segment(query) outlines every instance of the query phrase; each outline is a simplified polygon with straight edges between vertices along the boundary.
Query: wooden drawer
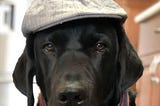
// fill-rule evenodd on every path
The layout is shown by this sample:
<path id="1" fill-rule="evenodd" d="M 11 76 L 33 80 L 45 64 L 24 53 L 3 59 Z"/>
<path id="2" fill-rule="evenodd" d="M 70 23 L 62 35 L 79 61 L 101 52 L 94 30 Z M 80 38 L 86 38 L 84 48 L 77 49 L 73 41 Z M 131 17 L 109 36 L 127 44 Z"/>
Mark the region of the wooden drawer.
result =
<path id="1" fill-rule="evenodd" d="M 152 19 L 149 20 L 151 21 L 143 22 L 141 25 L 140 32 L 139 45 L 139 49 L 138 49 L 140 56 L 144 56 L 159 52 L 160 52 L 160 33 L 157 32 L 157 30 L 160 26 L 160 15 Z"/>
<path id="2" fill-rule="evenodd" d="M 160 28 L 159 30 L 160 26 L 160 15 L 154 17 L 150 19 L 149 19 L 146 21 L 141 23 L 140 27 L 140 31 L 139 42 L 138 52 L 141 58 L 144 65 L 144 66 L 148 66 L 153 58 L 153 56 L 160 53 L 160 30 L 159 32 Z"/>

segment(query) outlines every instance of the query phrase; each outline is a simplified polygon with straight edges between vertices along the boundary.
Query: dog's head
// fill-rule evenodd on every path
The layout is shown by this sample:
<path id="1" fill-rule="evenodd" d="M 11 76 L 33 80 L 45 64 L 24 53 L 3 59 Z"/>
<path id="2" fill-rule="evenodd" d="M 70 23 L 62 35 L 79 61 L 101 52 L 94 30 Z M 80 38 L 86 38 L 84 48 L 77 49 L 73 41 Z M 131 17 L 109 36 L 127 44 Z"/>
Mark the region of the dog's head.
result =
<path id="1" fill-rule="evenodd" d="M 27 40 L 25 49 L 18 61 L 13 74 L 14 82 L 16 86 L 22 93 L 28 97 L 29 105 L 32 106 L 33 104 L 33 93 L 32 86 L 33 76 L 35 75 L 38 84 L 45 100 L 49 106 L 62 106 L 60 105 L 69 106 L 79 106 L 101 106 L 105 105 L 110 106 L 116 106 L 119 102 L 121 93 L 135 83 L 142 74 L 143 68 L 142 64 L 136 52 L 130 43 L 126 35 L 122 26 L 118 20 L 110 18 L 106 19 L 102 19 L 88 18 L 89 19 L 84 19 L 67 22 L 35 33 L 27 37 Z"/>

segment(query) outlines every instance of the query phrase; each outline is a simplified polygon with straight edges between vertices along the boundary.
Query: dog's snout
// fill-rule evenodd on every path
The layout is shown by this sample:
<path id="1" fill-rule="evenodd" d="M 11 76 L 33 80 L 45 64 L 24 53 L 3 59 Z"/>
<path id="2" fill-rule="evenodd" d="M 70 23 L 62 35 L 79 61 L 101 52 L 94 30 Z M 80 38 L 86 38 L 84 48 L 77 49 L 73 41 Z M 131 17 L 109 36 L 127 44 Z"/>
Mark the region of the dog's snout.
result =
<path id="1" fill-rule="evenodd" d="M 85 92 L 83 90 L 79 89 L 67 89 L 69 90 L 65 90 L 64 92 L 59 93 L 58 98 L 59 103 L 64 105 L 67 104 L 74 104 L 78 105 L 83 104 L 86 98 Z"/>

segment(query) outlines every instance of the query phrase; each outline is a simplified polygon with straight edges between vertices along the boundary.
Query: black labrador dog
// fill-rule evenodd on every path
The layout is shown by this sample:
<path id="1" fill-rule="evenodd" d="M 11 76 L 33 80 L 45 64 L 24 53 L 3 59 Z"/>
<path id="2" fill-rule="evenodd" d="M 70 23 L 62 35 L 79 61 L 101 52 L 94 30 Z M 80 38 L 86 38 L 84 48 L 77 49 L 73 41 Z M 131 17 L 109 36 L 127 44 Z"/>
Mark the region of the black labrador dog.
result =
<path id="1" fill-rule="evenodd" d="M 13 75 L 14 82 L 16 86 L 22 93 L 28 97 L 28 106 L 33 106 L 34 102 L 33 89 L 32 83 L 34 74 L 36 77 L 37 83 L 39 86 L 44 99 L 47 106 L 118 106 L 121 100 L 122 94 L 133 84 L 139 79 L 143 71 L 143 67 L 141 62 L 136 52 L 131 45 L 124 31 L 123 27 L 118 20 L 109 18 L 108 19 L 98 18 L 90 18 L 86 19 L 81 19 L 64 23 L 38 32 L 33 36 L 28 36 L 27 38 L 25 50 L 19 59 L 15 68 Z"/>

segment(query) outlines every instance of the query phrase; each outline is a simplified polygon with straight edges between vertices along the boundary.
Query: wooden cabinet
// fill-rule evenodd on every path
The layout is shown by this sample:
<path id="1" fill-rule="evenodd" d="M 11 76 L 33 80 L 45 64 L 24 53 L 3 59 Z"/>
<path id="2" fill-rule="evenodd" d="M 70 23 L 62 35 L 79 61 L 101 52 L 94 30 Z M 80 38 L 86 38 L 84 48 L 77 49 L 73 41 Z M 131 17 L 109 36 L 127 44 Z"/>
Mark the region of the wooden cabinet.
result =
<path id="1" fill-rule="evenodd" d="M 124 26 L 125 28 L 125 30 L 129 38 L 129 39 L 136 50 L 137 48 L 138 50 L 139 42 L 139 36 L 140 28 L 139 24 L 135 23 L 134 19 L 135 19 L 136 16 L 149 7 L 157 2 L 159 0 L 146 0 L 148 1 L 144 0 L 114 0 L 117 2 L 124 8 L 128 15 L 128 17 L 126 21 Z M 132 89 L 135 89 L 136 86 L 134 85 L 133 84 Z"/>
<path id="2" fill-rule="evenodd" d="M 158 14 L 160 13 L 156 14 L 148 19 L 140 23 L 140 31 L 139 42 L 139 46 L 138 51 L 141 58 L 143 62 L 144 66 L 148 66 L 151 62 L 153 58 L 153 56 L 159 53 L 160 53 L 160 29 L 159 31 L 160 27 L 160 14 Z"/>
<path id="3" fill-rule="evenodd" d="M 126 20 L 125 25 L 126 32 L 130 40 L 135 48 L 137 49 L 137 48 L 139 44 L 139 30 L 140 32 L 139 28 L 139 24 L 135 23 L 134 18 L 135 20 L 135 17 L 143 11 L 157 2 L 159 0 L 114 0 L 117 2 L 125 9 L 128 15 L 128 19 Z"/>
<path id="4" fill-rule="evenodd" d="M 128 18 L 125 24 L 125 29 L 128 36 L 134 47 L 136 48 L 140 55 L 142 60 L 145 67 L 144 73 L 140 80 L 137 82 L 136 86 L 138 93 L 136 100 L 136 102 L 137 106 L 160 106 L 160 83 L 156 82 L 157 78 L 156 80 L 157 77 L 160 78 L 160 65 L 159 67 L 154 75 L 152 74 L 150 74 L 148 67 L 153 59 L 154 56 L 160 53 L 160 33 L 157 31 L 160 30 L 160 14 L 158 13 L 146 20 L 141 22 L 140 24 L 135 22 L 134 20 L 136 16 L 150 7 L 157 2 L 159 1 L 157 0 L 114 0 L 116 1 L 125 9 L 128 14 Z"/>
<path id="5" fill-rule="evenodd" d="M 143 63 L 143 64 L 145 67 L 144 73 L 142 77 L 138 82 L 137 85 L 138 94 L 137 101 L 137 106 L 160 106 L 160 11 L 160 2 L 157 2 L 157 3 L 148 9 L 146 10 L 138 16 L 136 18 L 140 25 L 139 45 L 138 51 Z"/>
<path id="6" fill-rule="evenodd" d="M 160 68 L 156 71 L 158 72 L 154 75 L 151 75 L 149 71 L 149 69 L 145 69 L 144 74 L 143 72 L 143 77 L 138 81 L 137 86 L 138 96 L 137 94 L 136 102 L 137 106 L 160 106 L 160 82 L 158 81 L 160 78 Z"/>

